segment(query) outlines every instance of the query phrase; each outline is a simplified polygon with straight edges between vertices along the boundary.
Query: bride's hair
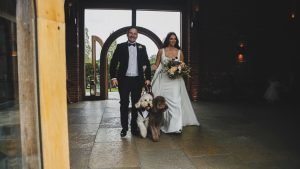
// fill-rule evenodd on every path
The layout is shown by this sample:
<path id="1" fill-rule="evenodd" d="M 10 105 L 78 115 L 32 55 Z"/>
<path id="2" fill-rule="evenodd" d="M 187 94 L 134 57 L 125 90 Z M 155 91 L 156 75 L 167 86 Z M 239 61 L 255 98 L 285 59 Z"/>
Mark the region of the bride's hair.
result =
<path id="1" fill-rule="evenodd" d="M 169 32 L 166 37 L 165 39 L 162 47 L 164 48 L 168 46 L 169 44 L 169 40 L 172 35 L 174 35 L 176 38 L 176 42 L 175 47 L 178 49 L 180 49 L 179 43 L 177 35 L 173 32 Z"/>

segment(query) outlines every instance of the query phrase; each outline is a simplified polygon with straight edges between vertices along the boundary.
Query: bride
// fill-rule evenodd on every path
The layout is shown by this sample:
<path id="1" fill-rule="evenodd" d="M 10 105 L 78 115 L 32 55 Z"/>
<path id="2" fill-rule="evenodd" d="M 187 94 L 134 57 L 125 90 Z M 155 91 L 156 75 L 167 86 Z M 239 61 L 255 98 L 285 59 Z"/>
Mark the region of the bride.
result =
<path id="1" fill-rule="evenodd" d="M 152 80 L 152 91 L 155 96 L 163 96 L 166 100 L 169 108 L 164 114 L 163 126 L 161 128 L 162 132 L 167 133 L 182 133 L 182 126 L 193 125 L 200 125 L 196 117 L 189 98 L 185 85 L 183 78 L 181 77 L 174 79 L 169 78 L 166 72 L 162 71 L 163 67 L 162 63 L 166 63 L 170 60 L 182 61 L 184 60 L 182 51 L 180 49 L 178 40 L 176 34 L 173 32 L 169 32 L 164 42 L 163 47 L 159 51 L 157 55 L 155 64 L 152 65 L 152 69 L 156 70 Z"/>

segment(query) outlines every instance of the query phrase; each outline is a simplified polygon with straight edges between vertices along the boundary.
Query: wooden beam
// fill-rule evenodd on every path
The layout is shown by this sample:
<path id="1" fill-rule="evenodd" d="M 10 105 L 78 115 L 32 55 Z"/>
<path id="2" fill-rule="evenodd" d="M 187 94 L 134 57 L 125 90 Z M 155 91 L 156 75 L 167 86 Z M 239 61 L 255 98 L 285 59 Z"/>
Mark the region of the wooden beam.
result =
<path id="1" fill-rule="evenodd" d="M 53 0 L 49 1 L 41 0 L 36 0 L 37 14 L 37 30 L 38 62 L 39 85 L 41 126 L 43 158 L 43 169 L 70 169 L 69 160 L 68 128 L 67 111 L 66 79 L 66 66 L 65 43 L 65 33 L 64 0 Z"/>
<path id="2" fill-rule="evenodd" d="M 39 129 L 38 104 L 37 80 L 36 61 L 36 50 L 35 45 L 36 41 L 35 30 L 35 24 L 34 7 L 33 0 L 23 0 L 17 2 L 17 43 L 18 52 L 17 50 L 18 63 L 19 91 L 20 115 L 21 137 L 22 161 L 22 168 L 39 169 L 41 168 L 41 159 L 40 140 Z"/>

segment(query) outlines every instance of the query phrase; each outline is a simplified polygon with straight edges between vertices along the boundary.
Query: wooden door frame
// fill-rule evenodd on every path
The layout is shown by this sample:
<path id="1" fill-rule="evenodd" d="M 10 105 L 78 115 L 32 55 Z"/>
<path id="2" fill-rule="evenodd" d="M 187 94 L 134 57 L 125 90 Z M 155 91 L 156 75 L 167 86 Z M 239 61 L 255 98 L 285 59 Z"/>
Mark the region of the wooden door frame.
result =
<path id="1" fill-rule="evenodd" d="M 19 93 L 21 131 L 22 167 L 36 169 L 52 169 L 56 168 L 63 169 L 70 169 L 69 154 L 68 131 L 66 85 L 66 67 L 65 44 L 65 34 L 64 1 L 60 0 L 45 1 L 43 0 L 23 0 L 17 2 L 17 36 L 19 79 Z"/>

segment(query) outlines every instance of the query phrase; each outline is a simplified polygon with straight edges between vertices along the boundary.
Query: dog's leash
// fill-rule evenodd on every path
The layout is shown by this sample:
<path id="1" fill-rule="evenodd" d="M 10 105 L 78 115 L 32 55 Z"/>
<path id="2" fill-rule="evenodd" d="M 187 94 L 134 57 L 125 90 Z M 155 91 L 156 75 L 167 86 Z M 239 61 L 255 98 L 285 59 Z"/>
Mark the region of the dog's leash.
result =
<path id="1" fill-rule="evenodd" d="M 152 86 L 150 84 L 148 85 L 145 84 L 144 89 L 144 93 L 148 93 L 148 94 L 152 95 L 152 98 L 154 96 L 152 92 Z"/>

